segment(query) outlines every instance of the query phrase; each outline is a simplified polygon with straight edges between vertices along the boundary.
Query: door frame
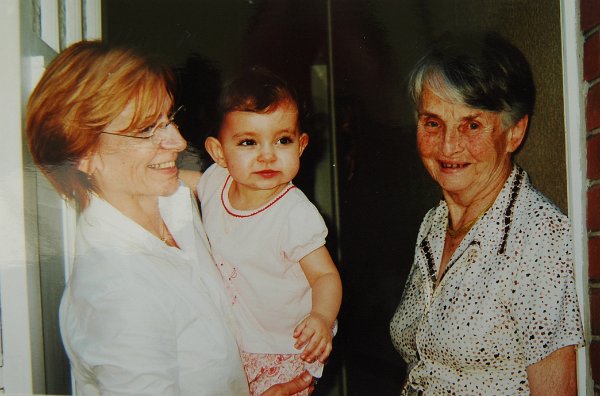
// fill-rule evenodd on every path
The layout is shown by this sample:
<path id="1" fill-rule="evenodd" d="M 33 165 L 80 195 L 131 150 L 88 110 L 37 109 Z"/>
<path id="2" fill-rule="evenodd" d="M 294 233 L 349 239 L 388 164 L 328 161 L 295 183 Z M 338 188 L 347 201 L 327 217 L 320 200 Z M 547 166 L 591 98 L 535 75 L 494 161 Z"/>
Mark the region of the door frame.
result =
<path id="1" fill-rule="evenodd" d="M 47 182 L 32 163 L 23 133 L 27 98 L 48 64 L 58 52 L 74 42 L 83 39 L 96 39 L 101 37 L 101 0 L 3 0 L 0 9 L 0 115 L 2 119 L 0 153 L 2 168 L 0 174 L 0 217 L 3 225 L 0 229 L 0 247 L 2 254 L 0 261 L 0 300 L 1 314 L 0 393 L 15 394 L 41 394 L 46 392 L 44 341 L 40 281 L 40 247 L 38 231 L 38 212 L 40 183 Z M 75 227 L 74 210 L 66 206 L 60 197 L 47 195 L 45 199 L 53 203 L 61 221 L 61 235 L 55 237 L 61 241 L 62 259 L 65 264 L 65 274 L 69 273 L 72 260 L 72 244 Z"/>
<path id="2" fill-rule="evenodd" d="M 32 1 L 4 0 L 0 12 L 0 57 L 3 61 L 0 67 L 0 117 L 3 121 L 2 130 L 3 143 L 0 147 L 3 170 L 0 174 L 0 214 L 5 225 L 0 231 L 0 247 L 4 255 L 0 263 L 0 295 L 2 323 L 2 350 L 0 356 L 0 388 L 7 393 L 35 394 L 44 388 L 44 364 L 42 342 L 38 257 L 34 218 L 30 212 L 32 197 L 27 193 L 36 188 L 32 178 L 22 133 L 24 116 L 27 97 L 44 67 L 53 58 L 52 46 L 38 43 L 33 35 Z M 579 2 L 560 0 L 561 11 L 563 76 L 568 199 L 569 216 L 573 225 L 575 274 L 586 339 L 591 340 L 589 309 L 586 195 L 587 197 L 585 123 L 584 110 L 584 89 L 582 81 L 582 38 L 579 20 Z M 82 39 L 101 38 L 101 0 L 59 0 L 58 4 L 65 10 L 64 27 L 56 20 L 56 33 L 64 29 L 64 45 Z M 588 347 L 584 346 L 577 351 L 579 396 L 593 393 Z M 63 210 L 66 237 L 65 257 L 71 257 L 74 218 L 72 210 L 65 206 Z M 65 259 L 67 275 L 70 260 Z"/>
<path id="3" fill-rule="evenodd" d="M 579 11 L 579 1 L 560 0 L 561 16 L 564 112 L 565 120 L 568 203 L 569 216 L 573 229 L 573 250 L 574 256 L 576 285 L 584 329 L 586 344 L 577 350 L 577 363 L 578 395 L 593 395 L 593 384 L 588 345 L 591 338 L 589 290 L 588 279 L 588 238 L 586 222 L 587 215 L 586 206 L 587 199 L 586 154 L 587 156 L 585 117 L 584 111 L 585 105 L 585 90 L 583 86 L 582 67 L 583 39 L 580 26 Z"/>

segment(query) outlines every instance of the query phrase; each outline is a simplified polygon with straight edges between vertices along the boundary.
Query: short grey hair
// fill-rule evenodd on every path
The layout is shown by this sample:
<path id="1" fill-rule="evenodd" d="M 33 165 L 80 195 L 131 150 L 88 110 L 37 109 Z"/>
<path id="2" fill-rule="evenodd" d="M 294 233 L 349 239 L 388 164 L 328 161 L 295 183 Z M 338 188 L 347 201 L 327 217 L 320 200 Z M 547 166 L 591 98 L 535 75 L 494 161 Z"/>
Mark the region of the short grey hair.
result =
<path id="1" fill-rule="evenodd" d="M 530 66 L 522 52 L 512 44 L 496 33 L 489 32 L 479 35 L 471 34 L 467 37 L 462 37 L 447 35 L 435 44 L 431 51 L 418 61 L 409 76 L 408 90 L 415 107 L 419 106 L 423 89 L 427 87 L 440 97 L 451 102 L 463 104 L 473 108 L 500 113 L 504 127 L 512 126 L 525 116 L 532 116 L 535 103 L 535 86 Z"/>

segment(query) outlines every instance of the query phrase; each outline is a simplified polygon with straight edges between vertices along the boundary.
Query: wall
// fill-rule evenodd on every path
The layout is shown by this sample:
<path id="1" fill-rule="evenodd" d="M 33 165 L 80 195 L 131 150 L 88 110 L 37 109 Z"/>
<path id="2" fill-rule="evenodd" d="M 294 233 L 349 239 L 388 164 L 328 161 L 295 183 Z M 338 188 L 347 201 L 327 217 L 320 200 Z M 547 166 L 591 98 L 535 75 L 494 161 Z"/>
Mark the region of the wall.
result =
<path id="1" fill-rule="evenodd" d="M 592 370 L 592 377 L 595 383 L 594 389 L 596 396 L 600 395 L 600 7 L 597 0 L 581 0 L 580 4 L 581 18 L 581 29 L 584 40 L 583 67 L 584 86 L 587 86 L 585 115 L 586 121 L 587 151 L 587 177 L 588 181 L 587 208 L 588 250 L 589 258 L 590 312 L 592 339 L 590 347 L 590 355 Z"/>

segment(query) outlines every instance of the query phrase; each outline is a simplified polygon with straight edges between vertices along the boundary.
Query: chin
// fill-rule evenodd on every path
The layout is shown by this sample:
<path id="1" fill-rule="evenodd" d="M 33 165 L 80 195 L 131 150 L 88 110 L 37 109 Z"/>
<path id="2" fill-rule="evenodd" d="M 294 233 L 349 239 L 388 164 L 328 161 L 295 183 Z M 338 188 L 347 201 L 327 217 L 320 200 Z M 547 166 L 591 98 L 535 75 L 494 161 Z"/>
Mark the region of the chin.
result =
<path id="1" fill-rule="evenodd" d="M 447 192 L 456 192 L 464 190 L 467 186 L 469 184 L 464 181 L 460 180 L 448 180 L 443 178 L 439 178 L 435 180 L 438 185 L 439 185 L 441 189 Z"/>
<path id="2" fill-rule="evenodd" d="M 161 189 L 159 194 L 157 195 L 164 196 L 169 196 L 173 194 L 178 190 L 179 185 L 178 181 L 177 183 L 173 183 Z"/>

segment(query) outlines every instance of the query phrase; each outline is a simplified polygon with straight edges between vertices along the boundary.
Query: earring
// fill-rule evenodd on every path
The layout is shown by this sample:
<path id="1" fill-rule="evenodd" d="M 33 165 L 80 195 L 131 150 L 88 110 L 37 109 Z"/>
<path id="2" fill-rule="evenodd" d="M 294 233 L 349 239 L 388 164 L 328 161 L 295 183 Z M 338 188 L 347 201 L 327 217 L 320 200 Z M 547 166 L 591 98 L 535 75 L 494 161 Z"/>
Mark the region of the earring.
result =
<path id="1" fill-rule="evenodd" d="M 91 173 L 84 172 L 86 176 L 86 178 L 88 181 L 88 182 L 92 183 L 94 180 L 94 175 L 95 171 Z"/>

